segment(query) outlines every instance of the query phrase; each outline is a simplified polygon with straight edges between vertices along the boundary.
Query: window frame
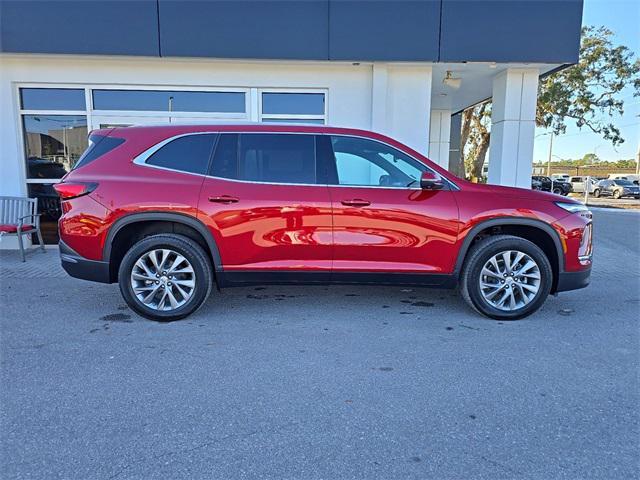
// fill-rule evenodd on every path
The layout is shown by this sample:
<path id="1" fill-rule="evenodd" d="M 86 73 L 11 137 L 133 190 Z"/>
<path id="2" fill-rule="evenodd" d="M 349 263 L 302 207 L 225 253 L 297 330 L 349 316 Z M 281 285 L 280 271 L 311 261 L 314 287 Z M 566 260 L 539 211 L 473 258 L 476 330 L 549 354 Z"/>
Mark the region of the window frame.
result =
<path id="1" fill-rule="evenodd" d="M 261 123 L 271 123 L 263 120 L 290 120 L 292 124 L 297 120 L 322 120 L 322 123 L 317 125 L 326 125 L 328 117 L 328 89 L 316 88 L 260 88 L 257 90 L 258 110 L 258 121 Z M 324 94 L 324 110 L 323 114 L 273 114 L 263 113 L 263 93 L 275 93 L 284 94 L 288 93 L 313 94 Z M 282 122 L 286 124 L 288 122 Z"/>
<path id="2" fill-rule="evenodd" d="M 446 185 L 443 190 L 459 190 L 458 186 L 446 177 L 441 175 L 425 163 L 406 152 L 383 141 L 366 136 L 345 134 L 310 132 L 260 132 L 238 129 L 227 131 L 190 132 L 169 137 L 145 150 L 133 159 L 132 163 L 137 165 L 204 177 L 219 180 L 242 183 L 289 186 L 297 186 L 353 188 L 368 188 L 402 190 L 412 190 L 419 191 L 423 190 L 419 185 L 410 187 L 394 186 L 340 185 L 332 182 L 332 174 L 337 180 L 337 173 L 335 169 L 335 156 L 331 142 L 331 136 L 339 136 L 369 140 L 397 150 L 423 166 L 426 170 L 442 178 Z M 290 183 L 270 182 L 236 179 L 211 175 L 212 162 L 215 156 L 220 137 L 225 134 L 237 134 L 239 142 L 241 134 L 271 134 L 294 135 L 310 135 L 315 137 L 314 148 L 316 167 L 316 183 Z M 149 164 L 146 163 L 146 159 L 169 142 L 180 137 L 201 134 L 216 134 L 217 138 L 214 143 L 210 157 L 209 167 L 205 174 L 192 173 Z M 321 138 L 325 140 L 330 148 L 331 158 L 318 157 L 318 142 Z M 236 155 L 239 156 L 239 147 L 238 149 Z"/>
<path id="3" fill-rule="evenodd" d="M 126 84 L 122 85 L 115 84 L 107 85 L 92 84 L 86 87 L 88 88 L 87 104 L 88 108 L 94 115 L 102 117 L 172 117 L 177 119 L 182 118 L 196 118 L 226 120 L 249 120 L 251 112 L 250 88 L 239 87 L 195 86 L 143 85 Z M 95 109 L 93 103 L 93 90 L 142 91 L 169 91 L 200 92 L 243 93 L 245 97 L 245 112 L 215 112 L 143 110 L 107 110 Z"/>
<path id="4" fill-rule="evenodd" d="M 91 130 L 91 114 L 88 108 L 88 97 L 90 88 L 84 85 L 69 83 L 26 83 L 18 82 L 14 84 L 14 92 L 17 109 L 17 126 L 18 138 L 22 159 L 22 172 L 24 183 L 27 187 L 25 191 L 28 191 L 28 184 L 56 184 L 61 182 L 63 178 L 39 179 L 31 179 L 28 175 L 26 141 L 23 117 L 30 115 L 53 116 L 85 116 L 87 125 L 87 143 L 88 141 L 88 135 Z M 58 110 L 26 109 L 22 107 L 22 100 L 21 89 L 66 89 L 83 90 L 85 98 L 85 110 Z"/>

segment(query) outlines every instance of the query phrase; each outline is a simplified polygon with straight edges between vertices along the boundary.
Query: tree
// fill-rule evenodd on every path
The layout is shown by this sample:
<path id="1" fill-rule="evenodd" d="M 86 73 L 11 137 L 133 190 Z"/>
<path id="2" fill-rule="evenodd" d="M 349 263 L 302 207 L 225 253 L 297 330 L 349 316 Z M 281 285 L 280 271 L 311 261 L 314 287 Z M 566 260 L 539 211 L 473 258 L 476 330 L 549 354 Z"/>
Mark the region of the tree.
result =
<path id="1" fill-rule="evenodd" d="M 551 129 L 555 135 L 565 133 L 568 121 L 574 121 L 579 128 L 585 127 L 598 134 L 615 146 L 625 142 L 618 129 L 610 119 L 624 113 L 624 100 L 620 94 L 625 87 L 632 86 L 634 96 L 640 96 L 640 62 L 626 46 L 613 46 L 613 32 L 604 27 L 587 26 L 582 29 L 581 43 L 579 60 L 577 64 L 541 79 L 539 84 L 536 117 L 537 126 Z M 490 141 L 490 122 L 486 121 L 490 113 L 490 105 L 485 104 L 473 106 L 463 112 L 461 138 L 461 165 L 456 166 L 458 170 L 464 169 L 468 176 L 479 177 L 486 152 L 481 146 Z"/>
<path id="2" fill-rule="evenodd" d="M 624 142 L 619 130 L 613 123 L 603 120 L 600 114 L 613 117 L 624 113 L 624 100 L 618 95 L 628 84 L 634 87 L 634 96 L 640 96 L 640 62 L 626 46 L 613 46 L 612 40 L 613 32 L 605 27 L 583 27 L 579 61 L 576 65 L 551 75 L 541 81 L 539 86 L 536 119 L 536 125 L 552 129 L 556 135 L 566 132 L 566 120 L 574 120 L 578 127 L 585 126 L 595 133 L 602 135 L 605 140 L 611 141 L 614 146 Z"/>
<path id="3" fill-rule="evenodd" d="M 468 177 L 478 179 L 482 178 L 482 168 L 485 161 L 490 141 L 490 134 L 491 102 L 485 102 L 476 105 L 464 111 L 462 115 L 461 146 L 461 163 L 458 174 L 467 175 Z"/>
<path id="4" fill-rule="evenodd" d="M 584 165 L 588 165 L 600 162 L 602 160 L 594 153 L 588 153 L 583 156 L 581 163 Z"/>

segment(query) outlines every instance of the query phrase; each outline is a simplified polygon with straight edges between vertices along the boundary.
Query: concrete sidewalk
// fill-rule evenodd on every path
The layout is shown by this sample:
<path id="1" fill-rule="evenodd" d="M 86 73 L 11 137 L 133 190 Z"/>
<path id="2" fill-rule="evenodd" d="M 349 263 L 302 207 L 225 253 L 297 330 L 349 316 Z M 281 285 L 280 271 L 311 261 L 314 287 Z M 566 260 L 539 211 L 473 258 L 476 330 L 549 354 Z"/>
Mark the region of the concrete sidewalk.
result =
<path id="1" fill-rule="evenodd" d="M 497 322 L 474 315 L 453 291 L 380 287 L 252 287 L 215 292 L 203 308 L 185 321 L 163 324 L 147 321 L 128 311 L 116 286 L 83 282 L 60 274 L 55 250 L 30 255 L 25 265 L 15 261 L 12 253 L 0 252 L 0 342 L 0 469 L 3 478 L 136 479 L 282 478 L 295 479 L 467 479 L 638 479 L 638 457 L 640 433 L 639 327 L 640 289 L 640 214 L 626 212 L 595 211 L 595 263 L 591 287 L 550 298 L 537 314 L 519 322 Z"/>

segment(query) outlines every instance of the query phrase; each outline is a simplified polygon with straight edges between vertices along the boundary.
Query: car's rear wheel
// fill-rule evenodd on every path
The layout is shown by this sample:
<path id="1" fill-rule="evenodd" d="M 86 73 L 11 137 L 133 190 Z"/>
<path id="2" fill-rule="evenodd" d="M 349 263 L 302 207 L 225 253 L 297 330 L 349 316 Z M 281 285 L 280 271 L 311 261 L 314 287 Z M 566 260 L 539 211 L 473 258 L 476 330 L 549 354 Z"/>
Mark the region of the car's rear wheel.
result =
<path id="1" fill-rule="evenodd" d="M 480 313 L 491 318 L 503 320 L 516 320 L 527 316 L 539 309 L 546 299 L 551 289 L 553 276 L 551 265 L 545 254 L 537 245 L 523 238 L 506 235 L 497 235 L 478 241 L 472 248 L 465 262 L 461 276 L 461 290 L 463 297 L 471 307 Z"/>
<path id="2" fill-rule="evenodd" d="M 204 303 L 212 288 L 212 273 L 209 260 L 205 252 L 197 243 L 186 237 L 174 234 L 158 234 L 143 239 L 131 247 L 122 260 L 119 271 L 119 283 L 121 292 L 129 307 L 142 316 L 159 321 L 171 321 L 183 318 L 194 312 Z"/>
<path id="3" fill-rule="evenodd" d="M 620 190 L 615 190 L 613 193 L 613 198 L 618 199 L 621 197 L 621 194 Z"/>

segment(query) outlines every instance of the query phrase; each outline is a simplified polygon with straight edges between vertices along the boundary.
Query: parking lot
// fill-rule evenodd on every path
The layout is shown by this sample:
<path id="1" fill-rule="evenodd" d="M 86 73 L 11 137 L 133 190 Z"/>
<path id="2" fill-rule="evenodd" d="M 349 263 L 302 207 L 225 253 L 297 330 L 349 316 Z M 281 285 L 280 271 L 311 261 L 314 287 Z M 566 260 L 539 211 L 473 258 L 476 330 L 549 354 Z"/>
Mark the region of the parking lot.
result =
<path id="1" fill-rule="evenodd" d="M 56 249 L 31 253 L 25 265 L 18 262 L 15 252 L 0 252 L 1 306 L 1 469 L 3 478 L 123 479 L 128 478 L 287 478 L 295 479 L 390 478 L 464 479 L 468 478 L 615 479 L 638 478 L 639 419 L 640 212 L 597 209 L 595 216 L 595 262 L 591 287 L 550 298 L 539 313 L 519 322 L 497 322 L 476 316 L 453 291 L 380 287 L 251 287 L 215 293 L 197 314 L 183 321 L 166 324 L 149 322 L 128 311 L 116 285 L 92 284 L 67 277 L 58 266 Z"/>

